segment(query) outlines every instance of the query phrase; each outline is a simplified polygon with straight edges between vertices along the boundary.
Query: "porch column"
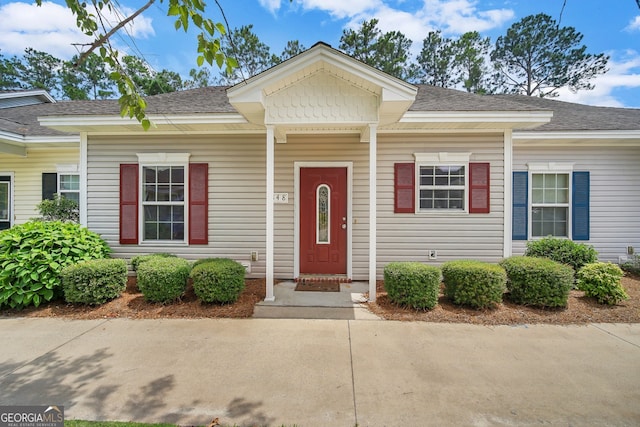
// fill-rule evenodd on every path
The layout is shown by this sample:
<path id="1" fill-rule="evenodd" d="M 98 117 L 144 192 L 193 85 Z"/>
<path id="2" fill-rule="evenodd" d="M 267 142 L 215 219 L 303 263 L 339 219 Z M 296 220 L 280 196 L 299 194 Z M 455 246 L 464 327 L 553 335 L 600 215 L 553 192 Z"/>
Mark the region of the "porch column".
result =
<path id="1" fill-rule="evenodd" d="M 265 301 L 275 301 L 274 290 L 274 168 L 274 126 L 267 124 L 266 149 L 266 250 L 266 294 Z"/>
<path id="2" fill-rule="evenodd" d="M 377 124 L 369 124 L 369 183 L 370 187 L 369 196 L 369 301 L 374 302 L 376 299 L 376 291 L 377 251 L 377 161 Z"/>
<path id="3" fill-rule="evenodd" d="M 513 148 L 512 129 L 506 129 L 504 135 L 504 185 L 503 189 L 504 195 L 504 206 L 503 253 L 503 257 L 508 259 L 512 254 L 512 190 Z"/>
<path id="4" fill-rule="evenodd" d="M 80 182 L 79 186 L 80 194 L 79 217 L 79 221 L 82 226 L 88 227 L 88 138 L 86 132 L 80 132 L 80 151 L 79 164 Z"/>

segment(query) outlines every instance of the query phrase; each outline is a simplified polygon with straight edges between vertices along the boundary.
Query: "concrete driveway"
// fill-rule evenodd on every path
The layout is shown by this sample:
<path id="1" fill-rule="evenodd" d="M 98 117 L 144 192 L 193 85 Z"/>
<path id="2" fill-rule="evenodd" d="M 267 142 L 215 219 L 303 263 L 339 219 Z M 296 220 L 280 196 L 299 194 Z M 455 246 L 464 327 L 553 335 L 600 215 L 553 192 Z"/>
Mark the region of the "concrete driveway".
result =
<path id="1" fill-rule="evenodd" d="M 62 404 L 68 419 L 168 422 L 183 425 L 205 425 L 216 417 L 228 425 L 367 426 L 523 426 L 536 425 L 591 426 L 640 426 L 640 325 L 545 326 L 489 327 L 467 325 L 357 320 L 204 319 L 200 320 L 103 320 L 83 321 L 1 318 L 0 323 L 0 405 Z"/>

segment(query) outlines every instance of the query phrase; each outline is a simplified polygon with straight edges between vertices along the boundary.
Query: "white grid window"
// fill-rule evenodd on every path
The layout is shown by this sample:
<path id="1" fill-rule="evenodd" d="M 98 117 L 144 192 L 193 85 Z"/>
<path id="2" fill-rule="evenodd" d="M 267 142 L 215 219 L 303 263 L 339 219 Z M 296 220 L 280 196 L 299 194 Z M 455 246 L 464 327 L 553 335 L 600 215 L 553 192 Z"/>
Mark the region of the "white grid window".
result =
<path id="1" fill-rule="evenodd" d="M 532 237 L 543 237 L 547 236 L 564 237 L 568 237 L 569 229 L 570 176 L 568 173 L 532 173 L 531 178 L 531 229 Z"/>
<path id="2" fill-rule="evenodd" d="M 421 211 L 438 210 L 447 210 L 464 211 L 466 208 L 465 204 L 466 184 L 466 165 L 419 165 L 419 207 Z"/>
<path id="3" fill-rule="evenodd" d="M 181 242 L 185 240 L 185 218 L 186 214 L 185 197 L 186 182 L 185 177 L 185 166 L 142 166 L 142 173 L 143 178 L 142 185 L 143 233 L 143 241 L 177 241 Z"/>

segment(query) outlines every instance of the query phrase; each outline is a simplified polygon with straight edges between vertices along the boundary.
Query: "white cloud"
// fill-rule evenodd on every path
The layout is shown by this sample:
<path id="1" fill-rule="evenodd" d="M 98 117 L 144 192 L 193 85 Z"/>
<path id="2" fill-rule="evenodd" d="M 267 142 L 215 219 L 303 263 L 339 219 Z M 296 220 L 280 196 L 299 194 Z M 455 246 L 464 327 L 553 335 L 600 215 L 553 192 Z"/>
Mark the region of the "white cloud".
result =
<path id="1" fill-rule="evenodd" d="M 359 27 L 363 21 L 375 18 L 379 21 L 378 26 L 383 32 L 394 31 L 400 31 L 414 42 L 413 49 L 414 54 L 421 50 L 422 42 L 429 32 L 439 28 L 446 36 L 457 36 L 469 31 L 477 31 L 481 32 L 499 27 L 516 15 L 512 9 L 491 9 L 483 10 L 479 9 L 477 0 L 421 0 L 416 7 L 412 7 L 407 3 L 402 3 L 402 9 L 393 7 L 391 1 L 373 0 L 297 0 L 304 9 L 312 9 L 325 11 L 335 19 L 348 19 L 346 27 L 354 29 Z"/>
<path id="2" fill-rule="evenodd" d="M 358 17 L 366 12 L 373 15 L 375 11 L 384 6 L 384 2 L 381 0 L 298 0 L 297 3 L 301 5 L 304 9 L 312 9 L 324 11 L 330 14 L 335 19 L 341 19 Z"/>
<path id="3" fill-rule="evenodd" d="M 0 6 L 0 50 L 3 55 L 22 55 L 27 47 L 46 52 L 61 59 L 69 59 L 79 51 L 80 47 L 73 44 L 85 44 L 91 42 L 91 38 L 83 34 L 76 26 L 76 19 L 68 8 L 62 5 L 51 2 L 43 2 L 41 8 L 32 3 L 14 2 Z M 145 38 L 154 34 L 151 19 L 139 15 L 134 22 L 123 29 L 129 37 Z M 132 13 L 132 9 L 122 8 L 113 12 L 105 11 L 106 22 L 112 25 Z M 116 47 L 119 43 L 114 39 Z"/>
<path id="4" fill-rule="evenodd" d="M 633 107 L 640 108 L 640 103 L 637 97 L 625 97 L 626 101 L 617 97 L 615 91 L 623 90 L 628 94 L 631 92 L 640 93 L 640 52 L 632 51 L 627 51 L 622 54 L 614 52 L 610 53 L 611 57 L 608 64 L 609 71 L 603 75 L 596 77 L 592 82 L 596 87 L 592 90 L 584 90 L 573 93 L 566 88 L 559 90 L 559 99 L 570 102 L 574 102 L 583 104 L 616 107 Z M 632 99 L 631 104 L 628 99 Z"/>
<path id="5" fill-rule="evenodd" d="M 259 0 L 260 5 L 268 10 L 272 13 L 275 13 L 280 7 L 281 1 L 279 0 Z"/>
<path id="6" fill-rule="evenodd" d="M 626 30 L 631 32 L 634 31 L 640 31 L 640 15 L 634 18 L 625 29 Z"/>

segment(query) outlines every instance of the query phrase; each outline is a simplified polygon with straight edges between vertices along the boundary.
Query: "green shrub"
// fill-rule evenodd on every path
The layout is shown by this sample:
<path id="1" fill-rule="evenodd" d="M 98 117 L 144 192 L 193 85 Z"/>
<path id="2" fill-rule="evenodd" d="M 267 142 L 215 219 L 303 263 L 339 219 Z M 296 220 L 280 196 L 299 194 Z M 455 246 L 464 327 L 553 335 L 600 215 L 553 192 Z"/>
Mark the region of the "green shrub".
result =
<path id="1" fill-rule="evenodd" d="M 485 263 L 471 260 L 460 260 L 447 262 L 441 267 L 444 284 L 444 294 L 456 304 L 463 305 L 468 305 L 474 308 L 478 309 L 491 307 L 502 302 L 502 298 L 506 288 L 506 273 L 504 269 L 498 265 Z"/>
<path id="2" fill-rule="evenodd" d="M 239 263 L 234 260 L 223 258 L 196 261 L 191 271 L 190 276 L 193 280 L 193 286 L 196 296 L 202 301 L 208 303 L 231 303 L 236 302 L 245 286 L 245 268 Z"/>
<path id="3" fill-rule="evenodd" d="M 127 276 L 127 265 L 125 260 L 119 259 L 96 259 L 82 262 L 65 267 L 61 273 L 62 283 L 65 300 L 70 303 L 79 303 L 91 305 L 102 304 L 112 299 L 119 297 L 126 288 Z"/>
<path id="4" fill-rule="evenodd" d="M 0 233 L 0 306 L 8 306 L 12 308 L 22 308 L 29 305 L 37 305 L 62 295 L 60 273 L 64 267 L 82 261 L 107 257 L 111 251 L 107 244 L 99 235 L 76 223 L 32 221 L 11 228 Z"/>
<path id="5" fill-rule="evenodd" d="M 527 248 L 524 255 L 534 257 L 548 258 L 560 263 L 570 265 L 577 272 L 583 265 L 597 261 L 597 252 L 592 246 L 581 243 L 577 243 L 567 239 L 550 237 L 546 237 L 541 239 L 527 242 Z"/>
<path id="6" fill-rule="evenodd" d="M 438 299 L 441 272 L 439 268 L 433 266 L 429 266 L 416 262 L 392 262 L 385 266 L 384 271 L 384 282 L 386 291 L 391 302 L 416 309 L 431 309 L 436 306 Z"/>
<path id="7" fill-rule="evenodd" d="M 176 257 L 176 255 L 168 253 L 154 253 L 152 254 L 138 255 L 131 258 L 131 265 L 133 271 L 137 271 L 140 264 L 154 258 L 159 258 Z"/>
<path id="8" fill-rule="evenodd" d="M 181 297 L 185 292 L 190 270 L 190 263 L 184 259 L 176 257 L 159 257 L 155 256 L 137 265 L 137 285 L 146 300 L 153 302 L 165 303 L 173 301 Z"/>
<path id="9" fill-rule="evenodd" d="M 640 255 L 636 254 L 635 254 L 620 266 L 623 270 L 636 275 L 640 275 Z"/>
<path id="10" fill-rule="evenodd" d="M 514 256 L 504 260 L 499 264 L 506 269 L 507 277 L 507 289 L 511 300 L 518 304 L 545 307 L 566 307 L 568 300 L 569 292 L 573 286 L 574 272 L 571 267 L 546 258 L 540 258 L 521 256 Z"/>
<path id="11" fill-rule="evenodd" d="M 42 200 L 37 206 L 37 208 L 42 218 L 41 219 L 45 221 L 79 222 L 79 208 L 77 202 L 74 201 L 58 194 L 54 194 L 54 198 Z"/>
<path id="12" fill-rule="evenodd" d="M 593 297 L 601 304 L 605 304 L 614 305 L 630 298 L 621 284 L 621 279 L 624 273 L 617 265 L 611 263 L 597 262 L 585 265 L 577 272 L 577 283 L 578 289 L 584 291 L 586 296 Z"/>

